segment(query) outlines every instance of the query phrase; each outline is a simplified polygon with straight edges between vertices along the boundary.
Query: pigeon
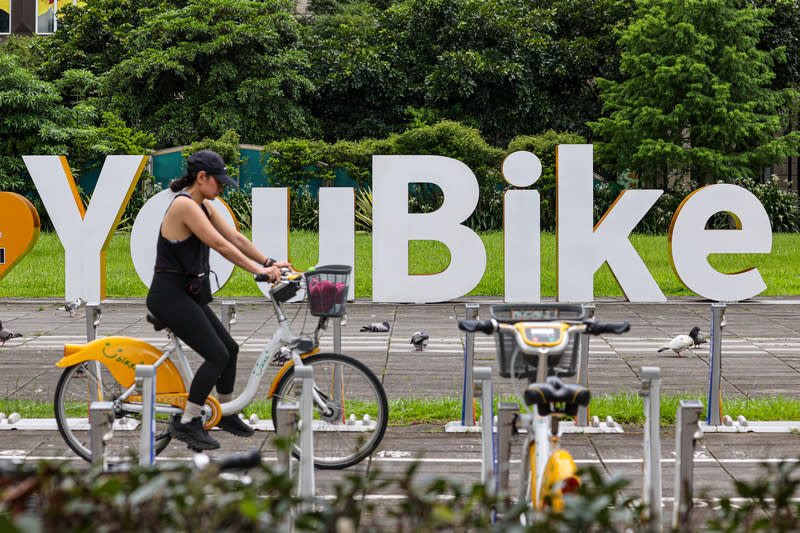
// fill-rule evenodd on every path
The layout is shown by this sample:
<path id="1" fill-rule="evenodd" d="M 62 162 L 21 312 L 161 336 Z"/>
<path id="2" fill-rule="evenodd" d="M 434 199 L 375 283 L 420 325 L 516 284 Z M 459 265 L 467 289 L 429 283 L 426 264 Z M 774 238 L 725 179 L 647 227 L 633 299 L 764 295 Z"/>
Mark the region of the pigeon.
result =
<path id="1" fill-rule="evenodd" d="M 365 331 L 378 332 L 388 332 L 390 328 L 390 325 L 388 321 L 384 321 L 381 323 L 373 323 L 367 326 L 364 326 L 359 330 L 363 332 Z"/>
<path id="2" fill-rule="evenodd" d="M 4 328 L 0 320 L 0 346 L 4 346 L 6 341 L 16 337 L 22 337 L 22 335 L 20 334 Z"/>
<path id="3" fill-rule="evenodd" d="M 75 313 L 80 307 L 87 302 L 80 297 L 77 298 L 77 299 L 64 305 L 63 309 L 68 312 L 70 317 L 74 317 Z"/>
<path id="4" fill-rule="evenodd" d="M 422 331 L 418 331 L 413 334 L 410 343 L 414 345 L 416 351 L 423 351 L 428 343 L 429 336 L 426 332 Z"/>
<path id="5" fill-rule="evenodd" d="M 702 344 L 708 342 L 698 327 L 694 327 L 690 332 L 689 336 L 694 340 L 694 347 L 698 347 Z"/>
<path id="6" fill-rule="evenodd" d="M 673 350 L 678 357 L 682 357 L 681 352 L 691 347 L 696 347 L 705 342 L 706 342 L 698 327 L 693 327 L 689 334 L 690 335 L 678 335 L 662 346 L 656 351 L 660 352 L 668 350 Z"/>

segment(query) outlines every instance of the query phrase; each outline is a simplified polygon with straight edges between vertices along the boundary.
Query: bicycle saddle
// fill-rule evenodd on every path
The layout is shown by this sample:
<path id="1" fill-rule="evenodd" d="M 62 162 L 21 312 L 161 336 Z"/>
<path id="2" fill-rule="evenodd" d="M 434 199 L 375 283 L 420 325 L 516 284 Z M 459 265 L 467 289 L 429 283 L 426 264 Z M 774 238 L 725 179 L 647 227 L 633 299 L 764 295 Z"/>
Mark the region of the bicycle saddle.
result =
<path id="1" fill-rule="evenodd" d="M 526 389 L 524 395 L 525 403 L 530 406 L 537 405 L 539 415 L 545 416 L 552 413 L 575 416 L 579 406 L 587 406 L 590 402 L 591 394 L 589 389 L 578 384 L 565 384 L 558 377 L 550 376 L 545 383 L 532 383 Z"/>
<path id="2" fill-rule="evenodd" d="M 152 314 L 153 313 L 148 312 L 146 318 L 147 321 L 151 323 L 154 327 L 155 331 L 160 331 L 167 328 L 166 324 L 165 324 Z"/>

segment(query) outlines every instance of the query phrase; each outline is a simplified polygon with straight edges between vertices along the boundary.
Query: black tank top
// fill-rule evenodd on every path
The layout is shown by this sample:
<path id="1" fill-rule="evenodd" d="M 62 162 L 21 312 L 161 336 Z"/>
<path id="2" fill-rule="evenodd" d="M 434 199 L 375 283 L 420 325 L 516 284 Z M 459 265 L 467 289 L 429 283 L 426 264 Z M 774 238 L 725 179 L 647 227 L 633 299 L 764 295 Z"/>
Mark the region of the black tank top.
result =
<path id="1" fill-rule="evenodd" d="M 164 272 L 181 273 L 194 276 L 203 274 L 208 276 L 210 271 L 209 255 L 210 251 L 209 247 L 193 234 L 184 240 L 173 242 L 163 237 L 160 227 L 157 245 L 155 267 L 155 272 Z M 200 206 L 207 217 L 210 217 L 206 207 L 201 202 Z M 176 197 L 182 195 L 191 198 L 187 192 L 179 192 Z"/>

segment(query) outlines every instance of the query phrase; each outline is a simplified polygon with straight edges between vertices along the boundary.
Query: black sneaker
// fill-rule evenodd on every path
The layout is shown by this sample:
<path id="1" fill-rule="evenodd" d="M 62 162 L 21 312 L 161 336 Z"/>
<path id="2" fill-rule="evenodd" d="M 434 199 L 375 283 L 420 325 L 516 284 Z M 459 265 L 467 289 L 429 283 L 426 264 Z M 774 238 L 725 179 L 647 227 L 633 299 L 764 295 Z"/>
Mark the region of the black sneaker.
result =
<path id="1" fill-rule="evenodd" d="M 220 446 L 216 440 L 209 436 L 207 432 L 204 428 L 200 417 L 195 417 L 185 424 L 181 423 L 179 419 L 175 418 L 170 424 L 168 430 L 169 434 L 175 438 L 186 443 L 194 450 L 211 450 L 218 449 Z"/>
<path id="2" fill-rule="evenodd" d="M 238 414 L 233 414 L 231 415 L 222 416 L 216 427 L 240 437 L 251 437 L 254 433 L 254 428 L 241 419 Z"/>

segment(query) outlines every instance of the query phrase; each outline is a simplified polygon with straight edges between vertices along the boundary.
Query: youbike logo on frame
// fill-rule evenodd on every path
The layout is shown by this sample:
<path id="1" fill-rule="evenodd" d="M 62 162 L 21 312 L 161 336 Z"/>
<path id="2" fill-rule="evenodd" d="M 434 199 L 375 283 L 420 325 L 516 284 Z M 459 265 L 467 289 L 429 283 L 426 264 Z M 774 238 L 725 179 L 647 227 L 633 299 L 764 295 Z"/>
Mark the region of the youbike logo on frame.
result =
<path id="1" fill-rule="evenodd" d="M 479 235 L 463 224 L 478 205 L 478 182 L 470 168 L 456 159 L 432 155 L 373 156 L 372 300 L 378 302 L 440 302 L 459 298 L 473 289 L 484 275 L 488 256 Z M 629 239 L 630 233 L 663 193 L 661 189 L 624 191 L 595 226 L 593 219 L 593 145 L 562 145 L 557 147 L 557 300 L 565 302 L 592 302 L 594 273 L 606 262 L 629 302 L 664 302 L 666 298 Z M 685 286 L 702 297 L 719 301 L 741 301 L 761 293 L 767 287 L 755 267 L 736 273 L 721 273 L 708 263 L 709 254 L 771 253 L 772 234 L 767 213 L 756 197 L 744 188 L 728 184 L 715 184 L 692 191 L 673 214 L 667 249 L 673 269 Z M 148 157 L 144 156 L 107 156 L 90 203 L 84 210 L 64 156 L 23 156 L 65 250 L 65 298 L 99 301 L 105 297 L 104 253 Z M 527 151 L 510 154 L 501 167 L 505 178 L 512 187 L 504 195 L 504 299 L 508 302 L 535 302 L 541 300 L 540 197 L 538 191 L 526 189 L 542 175 L 539 157 Z M 319 264 L 355 264 L 354 192 L 352 188 L 321 188 L 319 199 Z M 273 187 L 252 189 L 253 242 L 272 257 L 289 257 L 288 189 Z M 158 229 L 165 209 L 173 195 L 168 189 L 151 198 L 142 208 L 134 224 L 131 237 L 131 256 L 139 277 L 146 285 L 150 284 Z M 442 242 L 450 252 L 450 263 L 442 272 L 423 275 L 408 274 L 408 242 L 416 239 Z M 441 208 L 429 213 L 408 213 L 408 186 L 411 182 L 436 184 L 444 194 Z M 738 222 L 735 230 L 705 230 L 707 220 L 717 212 L 727 212 Z M 212 267 L 224 286 L 234 266 L 212 251 Z M 231 224 L 234 216 L 219 198 L 215 206 Z M 351 283 L 348 298 L 352 300 L 355 283 Z"/>

